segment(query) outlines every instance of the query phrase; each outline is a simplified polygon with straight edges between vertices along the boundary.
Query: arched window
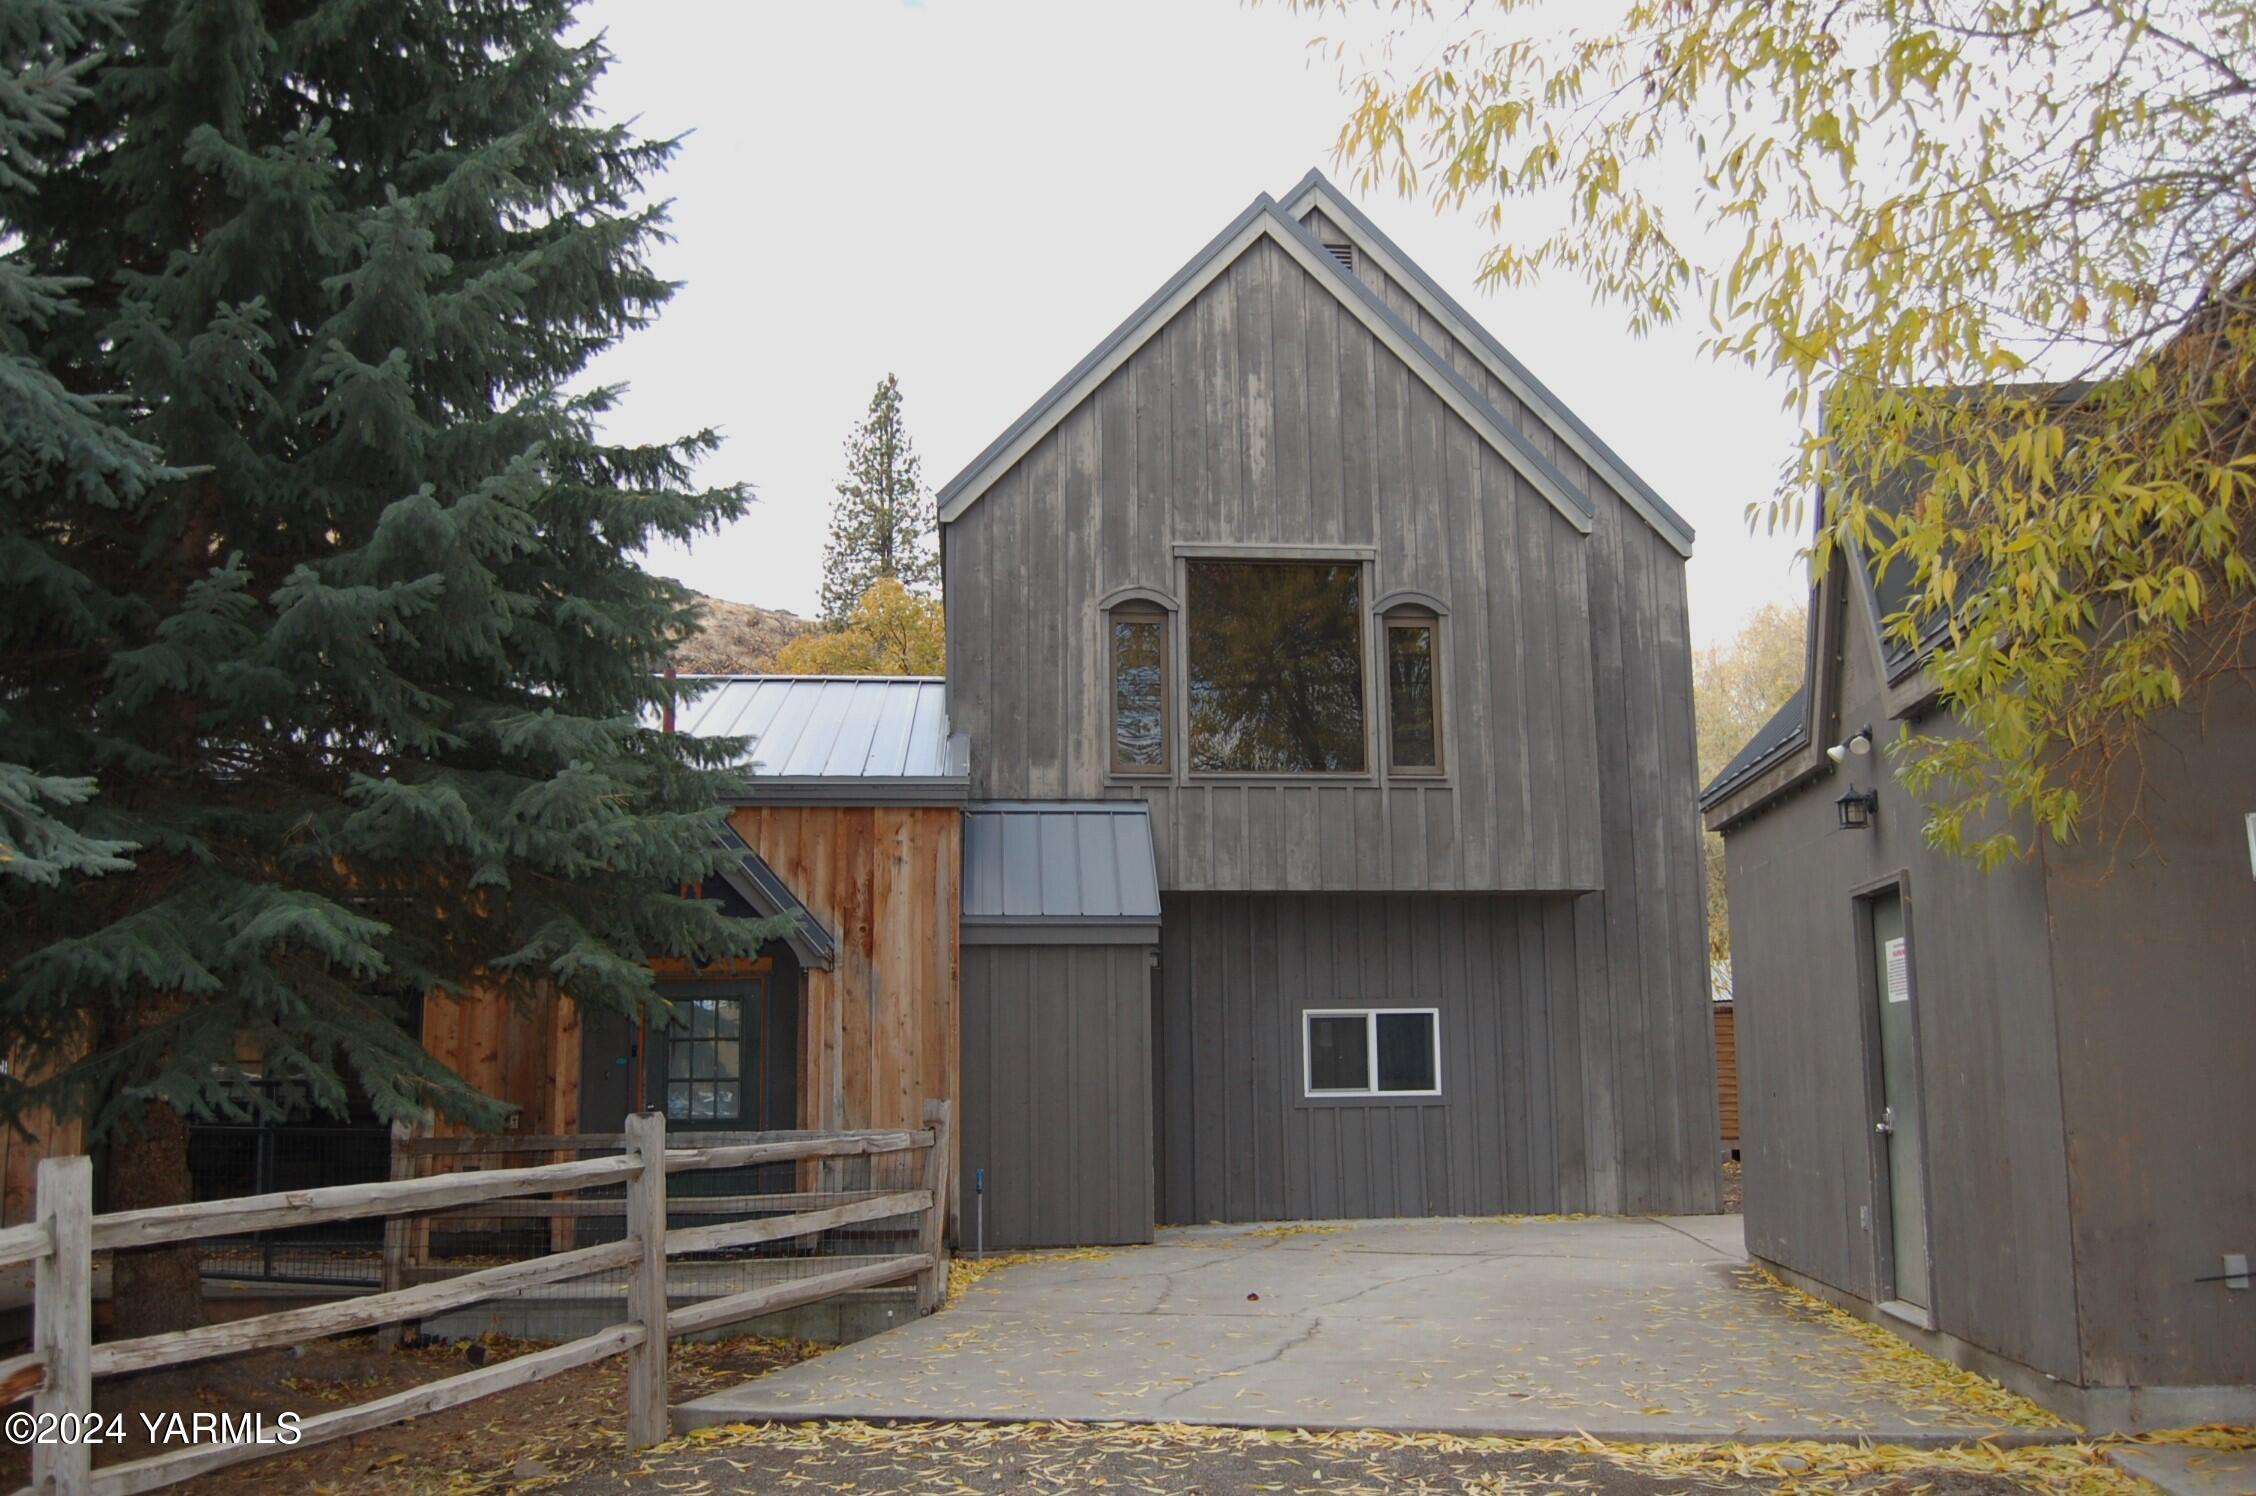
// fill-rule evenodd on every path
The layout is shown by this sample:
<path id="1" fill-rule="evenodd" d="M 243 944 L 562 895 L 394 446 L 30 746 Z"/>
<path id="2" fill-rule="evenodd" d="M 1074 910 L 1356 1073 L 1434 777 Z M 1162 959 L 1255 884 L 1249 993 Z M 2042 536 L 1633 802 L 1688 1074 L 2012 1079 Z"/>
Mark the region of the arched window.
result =
<path id="1" fill-rule="evenodd" d="M 1128 596 L 1113 604 L 1105 614 L 1109 671 L 1109 705 L 1110 765 L 1119 774 L 1165 774 L 1170 771 L 1168 613 L 1163 603 L 1145 596 Z"/>
<path id="2" fill-rule="evenodd" d="M 1419 594 L 1395 593 L 1380 601 L 1386 690 L 1387 765 L 1390 774 L 1401 776 L 1434 776 L 1443 773 L 1441 618 L 1444 611 L 1438 600 Z"/>

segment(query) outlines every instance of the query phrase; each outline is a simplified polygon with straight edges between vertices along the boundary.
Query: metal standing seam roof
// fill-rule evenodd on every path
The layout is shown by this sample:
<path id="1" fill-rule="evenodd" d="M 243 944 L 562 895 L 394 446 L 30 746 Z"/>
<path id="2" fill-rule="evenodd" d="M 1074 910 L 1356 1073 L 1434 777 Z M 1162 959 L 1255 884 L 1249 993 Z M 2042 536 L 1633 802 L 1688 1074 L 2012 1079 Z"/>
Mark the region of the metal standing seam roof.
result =
<path id="1" fill-rule="evenodd" d="M 1156 929 L 1161 910 L 1148 808 L 1142 801 L 1097 802 L 987 802 L 968 805 L 963 820 L 962 919 L 965 925 L 1108 926 Z"/>
<path id="2" fill-rule="evenodd" d="M 948 728 L 945 679 L 941 677 L 713 676 L 684 678 L 709 687 L 676 709 L 676 731 L 702 737 L 743 737 L 750 740 L 744 764 L 753 794 L 767 799 L 778 791 L 803 790 L 815 798 L 852 799 L 856 794 L 917 792 L 910 798 L 960 801 L 968 791 L 968 743 Z"/>

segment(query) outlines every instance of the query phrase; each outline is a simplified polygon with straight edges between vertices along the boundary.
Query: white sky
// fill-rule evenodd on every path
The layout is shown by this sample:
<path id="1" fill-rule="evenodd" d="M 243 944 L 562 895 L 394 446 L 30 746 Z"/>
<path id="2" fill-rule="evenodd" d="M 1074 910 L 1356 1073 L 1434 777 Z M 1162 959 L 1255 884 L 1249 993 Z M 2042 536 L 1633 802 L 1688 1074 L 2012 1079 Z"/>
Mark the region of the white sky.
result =
<path id="1" fill-rule="evenodd" d="M 617 61 L 601 100 L 650 134 L 694 131 L 658 189 L 674 198 L 675 243 L 658 255 L 659 270 L 686 283 L 662 321 L 604 359 L 596 375 L 632 386 L 610 434 L 650 440 L 711 423 L 727 440 L 702 477 L 753 483 L 761 502 L 731 531 L 650 558 L 656 568 L 716 596 L 811 614 L 842 441 L 886 371 L 900 375 L 908 425 L 932 487 L 947 480 L 1260 192 L 1280 193 L 1315 165 L 1341 179 L 1330 150 L 1346 108 L 1335 67 L 1304 50 L 1319 23 L 1271 5 L 1249 11 L 1228 0 L 820 0 L 592 0 L 583 19 L 606 30 Z M 1364 197 L 1364 209 L 1633 465 L 1700 532 L 1689 578 L 1694 644 L 1727 636 L 1760 604 L 1804 596 L 1792 540 L 1746 530 L 1744 505 L 1767 497 L 1795 434 L 1770 382 L 1699 358 L 1691 328 L 1639 341 L 1569 278 L 1506 296 L 1477 290 L 1472 279 L 1485 241 L 1469 216 L 1439 217 L 1426 201 Z"/>

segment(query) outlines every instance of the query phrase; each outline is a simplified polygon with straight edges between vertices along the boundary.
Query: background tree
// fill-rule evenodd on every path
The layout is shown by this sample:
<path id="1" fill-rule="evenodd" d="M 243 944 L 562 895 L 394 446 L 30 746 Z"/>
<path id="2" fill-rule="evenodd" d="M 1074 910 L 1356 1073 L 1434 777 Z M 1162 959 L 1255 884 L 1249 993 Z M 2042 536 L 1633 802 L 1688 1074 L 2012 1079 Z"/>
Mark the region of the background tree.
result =
<path id="1" fill-rule="evenodd" d="M 903 424 L 898 378 L 890 372 L 876 388 L 864 419 L 856 425 L 844 444 L 848 476 L 838 485 L 824 561 L 821 601 L 823 617 L 833 628 L 843 627 L 878 578 L 896 578 L 912 590 L 937 586 L 939 579 L 934 502 L 921 480 L 921 464 Z"/>
<path id="2" fill-rule="evenodd" d="M 1928 838 L 1991 864 L 2024 849 L 2029 825 L 2065 839 L 2103 778 L 2135 758 L 2140 722 L 2215 681 L 2249 677 L 2256 605 L 2245 526 L 2256 476 L 2248 417 L 2256 359 L 2256 7 L 2234 0 L 1629 0 L 1592 22 L 1583 0 L 1481 0 L 1438 17 L 1427 0 L 1399 0 L 1384 44 L 1346 64 L 1354 107 L 1339 144 L 1362 178 L 1480 213 L 1499 236 L 1481 276 L 1508 285 L 1562 269 L 1623 308 L 1633 329 L 1704 314 L 1708 352 L 1775 371 L 1813 431 L 1762 514 L 1798 528 L 1806 495 L 1822 492 L 1812 558 L 1854 541 L 1868 565 L 1901 567 L 1912 597 L 1887 625 L 1899 640 L 1940 632 L 1931 670 L 1966 732 L 1908 736 L 1893 751 L 1900 776 L 1929 801 Z M 1297 0 L 1305 10 L 1346 9 L 1351 0 Z"/>
<path id="3" fill-rule="evenodd" d="M 99 786 L 93 799 L 46 798 L 56 820 L 90 841 L 133 845 L 133 868 L 75 884 L 0 878 L 0 1044 L 52 1067 L 0 1090 L 10 1120 L 47 1108 L 107 1140 L 103 1185 L 111 1209 L 183 1198 L 187 1117 L 275 1110 L 237 1079 L 239 1054 L 332 1113 L 357 1090 L 388 1118 L 437 1109 L 488 1126 L 503 1109 L 433 1060 L 416 1037 L 424 995 L 477 991 L 516 1001 L 560 985 L 585 1006 L 636 1014 L 656 1002 L 646 954 L 748 954 L 767 931 L 677 892 L 713 871 L 723 745 L 651 731 L 674 687 L 658 671 L 691 622 L 688 593 L 640 569 L 644 545 L 695 536 L 745 509 L 743 489 L 688 486 L 710 433 L 643 447 L 605 443 L 596 428 L 620 392 L 575 386 L 590 359 L 654 316 L 673 291 L 645 259 L 665 220 L 642 190 L 675 147 L 594 121 L 591 97 L 607 58 L 600 39 L 572 42 L 569 0 L 229 5 L 147 0 L 121 24 L 40 176 L 0 179 L 16 283 L 80 284 L 77 313 L 17 323 L 11 351 L 79 398 L 118 391 L 120 423 L 179 468 L 159 476 L 33 437 L 9 421 L 8 585 L 0 588 L 0 686 L 11 754 L 53 780 Z M 121 1335 L 191 1320 L 202 1312 L 193 1258 L 172 1250 L 119 1256 L 114 1295 Z"/>
<path id="4" fill-rule="evenodd" d="M 1755 735 L 1804 681 L 1807 624 L 1803 610 L 1772 604 L 1755 611 L 1729 641 L 1697 650 L 1692 660 L 1698 779 L 1705 786 Z M 1729 986 L 1730 940 L 1722 836 L 1704 833 L 1705 883 L 1710 975 Z"/>
<path id="5" fill-rule="evenodd" d="M 798 675 L 938 675 L 945 671 L 945 641 L 942 605 L 938 600 L 912 595 L 898 578 L 883 577 L 870 586 L 840 628 L 797 635 L 777 653 L 774 667 L 779 673 Z"/>

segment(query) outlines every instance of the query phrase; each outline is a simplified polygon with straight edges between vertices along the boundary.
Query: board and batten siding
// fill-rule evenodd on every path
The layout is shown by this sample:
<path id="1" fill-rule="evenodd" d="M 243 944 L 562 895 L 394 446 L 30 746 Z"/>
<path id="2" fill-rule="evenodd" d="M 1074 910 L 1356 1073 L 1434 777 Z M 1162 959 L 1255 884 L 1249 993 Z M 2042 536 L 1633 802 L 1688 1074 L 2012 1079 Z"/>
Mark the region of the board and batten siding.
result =
<path id="1" fill-rule="evenodd" d="M 958 884 L 961 862 L 961 813 L 953 807 L 844 807 L 766 805 L 734 807 L 729 823 L 833 934 L 838 944 L 833 969 L 807 969 L 800 1023 L 799 1126 L 819 1129 L 918 1128 L 926 1099 L 956 1100 L 958 1085 Z"/>
<path id="2" fill-rule="evenodd" d="M 1655 1208 L 1593 1193 L 1592 1180 L 1624 1172 L 1589 1168 L 1593 1148 L 1618 1147 L 1619 1127 L 1595 1119 L 1619 1099 L 1603 1075 L 1585 1072 L 1574 898 L 1512 895 L 1194 895 L 1167 896 L 1158 1020 L 1160 1220 L 1171 1222 L 1601 1211 Z M 1438 1098 L 1309 1100 L 1303 1096 L 1302 1014 L 1306 1008 L 1428 1006 L 1439 1009 L 1442 1095 Z"/>
<path id="3" fill-rule="evenodd" d="M 974 741 L 974 798 L 1142 797 L 1151 804 L 1162 887 L 1187 889 L 1592 888 L 1600 881 L 1597 754 L 1583 537 L 1322 286 L 1273 242 L 1261 238 L 942 533 L 947 564 L 951 718 Z M 1177 773 L 1165 780 L 1108 775 L 1103 598 L 1124 587 L 1181 595 L 1178 546 L 1354 546 L 1375 552 L 1365 604 L 1402 588 L 1434 594 L 1450 606 L 1442 631 L 1446 774 L 1437 781 L 1389 780 L 1379 774 L 1375 644 L 1366 639 L 1371 774 L 1308 780 L 1203 780 L 1182 770 L 1180 711 L 1175 724 Z"/>
<path id="4" fill-rule="evenodd" d="M 1726 833 L 1748 1251 L 1868 1302 L 1885 1297 L 1877 1205 L 1884 1193 L 1873 1124 L 1879 1110 L 1867 1036 L 1869 999 L 1860 972 L 1872 959 L 1854 921 L 1856 891 L 1903 872 L 1924 1126 L 1928 1237 L 1934 1328 L 2055 1377 L 2077 1381 L 2080 1370 L 2061 1063 L 2042 866 L 2014 860 L 1992 872 L 1924 844 L 1921 803 L 1881 768 L 1822 775 Z M 1860 725 L 1886 723 L 1873 625 L 1868 615 L 1844 620 L 1839 707 L 1817 726 L 1816 741 L 1835 742 Z M 1871 828 L 1842 831 L 1833 801 L 1851 778 L 1881 795 Z M 1866 609 L 1864 600 L 1829 587 L 1829 606 Z M 1931 718 L 1921 730 L 1950 731 L 1948 722 Z"/>
<path id="5" fill-rule="evenodd" d="M 1154 1226 L 1151 1032 L 1151 951 L 1146 945 L 1054 944 L 1041 946 L 969 945 L 963 949 L 963 1214 L 958 1223 L 958 1243 L 969 1249 L 977 1231 L 972 1179 L 985 1170 L 984 1244 L 988 1249 L 1148 1243 Z"/>
<path id="6" fill-rule="evenodd" d="M 1580 534 L 1320 282 L 1265 237 L 1256 241 L 941 532 L 947 579 L 951 719 L 972 736 L 975 798 L 1127 797 L 1150 803 L 1161 887 L 1168 894 L 1465 892 L 1578 895 L 1545 904 L 1546 953 L 1567 952 L 1547 1069 L 1582 1098 L 1557 1183 L 1585 1210 L 1713 1211 L 1720 1203 L 1719 1146 L 1694 761 L 1684 558 L 1463 348 L 1421 315 L 1398 285 L 1379 292 L 1593 501 L 1592 532 Z M 1169 776 L 1109 774 L 1103 600 L 1127 588 L 1180 597 L 1183 547 L 1355 547 L 1370 557 L 1370 600 L 1407 588 L 1442 599 L 1444 776 L 1423 782 L 1372 775 L 1242 781 L 1194 776 L 1184 765 L 1180 617 L 1171 631 L 1176 677 Z M 1163 925 L 1163 960 L 1171 985 L 1185 960 L 1171 901 Z M 1372 764 L 1380 763 L 1376 651 L 1366 649 Z"/>

